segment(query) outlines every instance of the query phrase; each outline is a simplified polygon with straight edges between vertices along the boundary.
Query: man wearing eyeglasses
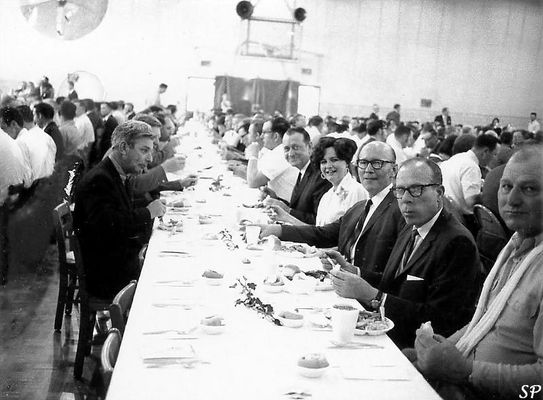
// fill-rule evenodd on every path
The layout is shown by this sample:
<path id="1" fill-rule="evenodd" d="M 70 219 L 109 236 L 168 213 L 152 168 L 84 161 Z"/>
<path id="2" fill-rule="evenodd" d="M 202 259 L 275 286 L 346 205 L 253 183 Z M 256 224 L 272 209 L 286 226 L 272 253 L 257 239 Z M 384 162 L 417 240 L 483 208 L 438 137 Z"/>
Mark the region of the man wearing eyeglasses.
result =
<path id="1" fill-rule="evenodd" d="M 388 317 L 395 323 L 395 328 L 388 335 L 401 348 L 413 345 L 416 330 L 423 322 L 430 321 L 437 331 L 451 334 L 466 323 L 471 317 L 478 288 L 479 259 L 476 246 L 470 233 L 459 221 L 443 208 L 444 192 L 440 168 L 433 162 L 420 157 L 404 161 L 398 172 L 393 192 L 397 199 L 399 207 L 407 225 L 400 233 L 386 265 L 381 283 L 374 285 L 353 273 L 343 270 L 331 272 L 335 290 L 342 297 L 355 298 L 367 308 L 375 310 L 384 305 Z"/>
<path id="2" fill-rule="evenodd" d="M 265 225 L 261 227 L 262 231 L 261 236 L 275 235 L 284 240 L 306 243 L 320 247 L 327 248 L 337 246 L 339 251 L 328 251 L 327 255 L 338 263 L 346 270 L 358 274 L 374 285 L 378 285 L 381 280 L 384 268 L 399 233 L 405 225 L 405 221 L 400 212 L 396 199 L 391 191 L 393 179 L 396 173 L 395 160 L 395 153 L 389 145 L 382 142 L 374 141 L 362 147 L 358 155 L 356 163 L 360 182 L 368 192 L 370 199 L 357 203 L 347 211 L 343 217 L 334 222 L 320 227 L 310 226 Z M 323 260 L 325 267 L 332 268 Z"/>

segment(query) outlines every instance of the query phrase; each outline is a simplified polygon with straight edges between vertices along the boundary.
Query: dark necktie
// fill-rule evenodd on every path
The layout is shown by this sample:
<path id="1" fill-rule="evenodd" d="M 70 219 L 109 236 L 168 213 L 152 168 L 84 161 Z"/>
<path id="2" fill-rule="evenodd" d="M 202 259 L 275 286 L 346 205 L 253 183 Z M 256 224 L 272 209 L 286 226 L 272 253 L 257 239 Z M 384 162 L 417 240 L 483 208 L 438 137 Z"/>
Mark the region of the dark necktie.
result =
<path id="1" fill-rule="evenodd" d="M 419 234 L 417 229 L 413 229 L 411 232 L 411 235 L 406 247 L 400 264 L 398 270 L 397 268 L 396 277 L 402 273 L 413 251 L 414 246 L 415 244 L 416 238 Z"/>
<path id="2" fill-rule="evenodd" d="M 373 203 L 369 198 L 365 205 L 363 214 L 361 216 L 356 225 L 352 236 L 350 237 L 348 245 L 345 247 L 348 252 L 349 259 L 352 252 L 352 248 L 356 243 L 363 229 L 365 220 L 370 209 Z M 351 262 L 354 260 L 350 260 Z"/>
<path id="3" fill-rule="evenodd" d="M 296 185 L 294 186 L 298 187 L 302 178 L 302 174 L 301 171 L 300 171 L 297 178 Z"/>

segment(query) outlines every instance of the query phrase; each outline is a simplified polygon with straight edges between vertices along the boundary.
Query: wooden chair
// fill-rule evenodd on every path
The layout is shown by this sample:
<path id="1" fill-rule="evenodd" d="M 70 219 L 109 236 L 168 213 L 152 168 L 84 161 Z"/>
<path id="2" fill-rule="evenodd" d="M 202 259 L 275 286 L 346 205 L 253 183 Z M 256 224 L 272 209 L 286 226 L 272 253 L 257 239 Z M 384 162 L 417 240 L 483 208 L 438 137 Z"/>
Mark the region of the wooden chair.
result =
<path id="1" fill-rule="evenodd" d="M 24 203 L 21 197 L 26 190 L 23 184 L 9 186 L 8 191 L 8 195 L 3 204 L 0 204 L 0 285 L 7 285 L 9 266 L 9 239 L 8 235 L 9 217 L 10 213 L 21 204 Z"/>
<path id="2" fill-rule="evenodd" d="M 112 327 L 118 329 L 122 335 L 124 333 L 125 327 L 128 316 L 129 311 L 132 304 L 133 299 L 136 288 L 137 282 L 136 280 L 133 280 L 118 293 L 113 300 L 110 309 L 110 315 Z"/>
<path id="3" fill-rule="evenodd" d="M 74 377 L 79 380 L 82 375 L 85 356 L 90 355 L 92 344 L 93 332 L 96 321 L 96 312 L 109 309 L 110 302 L 108 300 L 96 298 L 92 296 L 88 295 L 86 288 L 86 274 L 83 265 L 79 242 L 75 234 L 72 239 L 72 248 L 74 252 L 78 283 L 79 283 L 78 290 L 79 295 L 80 315 L 79 333 L 75 360 L 74 365 Z"/>
<path id="4" fill-rule="evenodd" d="M 118 329 L 112 327 L 108 332 L 108 334 L 101 351 L 101 360 L 102 374 L 105 392 L 107 393 L 111 378 L 117 359 L 122 338 L 122 336 Z"/>
<path id="5" fill-rule="evenodd" d="M 487 208 L 479 204 L 474 206 L 474 215 L 480 227 L 476 239 L 477 246 L 480 254 L 481 263 L 483 264 L 483 272 L 486 276 L 496 260 L 499 253 L 507 243 L 509 239 L 509 235 L 495 215 Z"/>
<path id="6" fill-rule="evenodd" d="M 59 288 L 54 327 L 55 331 L 60 331 L 63 319 L 63 314 L 67 315 L 71 315 L 72 308 L 73 304 L 79 304 L 79 299 L 75 297 L 75 293 L 78 288 L 78 284 L 74 253 L 71 250 L 74 236 L 73 229 L 73 221 L 70 207 L 68 202 L 64 202 L 53 209 L 53 214 L 55 225 L 55 231 L 58 250 L 59 266 Z"/>

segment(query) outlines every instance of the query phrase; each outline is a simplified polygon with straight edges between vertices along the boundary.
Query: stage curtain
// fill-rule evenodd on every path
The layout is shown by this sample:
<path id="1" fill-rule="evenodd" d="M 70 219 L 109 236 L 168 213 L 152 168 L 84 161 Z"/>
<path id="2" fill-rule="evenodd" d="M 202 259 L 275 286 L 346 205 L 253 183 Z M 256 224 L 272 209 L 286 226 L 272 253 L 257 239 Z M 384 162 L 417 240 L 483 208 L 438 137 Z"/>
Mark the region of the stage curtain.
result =
<path id="1" fill-rule="evenodd" d="M 222 96 L 225 92 L 232 103 L 232 107 L 235 113 L 242 113 L 246 115 L 251 115 L 254 109 L 259 107 L 267 113 L 271 114 L 275 111 L 280 111 L 283 115 L 287 116 L 297 113 L 297 107 L 299 82 L 291 81 L 283 81 L 259 79 L 253 79 L 249 80 L 241 78 L 226 76 L 217 76 L 215 80 L 215 95 L 214 104 L 216 109 L 220 109 Z"/>

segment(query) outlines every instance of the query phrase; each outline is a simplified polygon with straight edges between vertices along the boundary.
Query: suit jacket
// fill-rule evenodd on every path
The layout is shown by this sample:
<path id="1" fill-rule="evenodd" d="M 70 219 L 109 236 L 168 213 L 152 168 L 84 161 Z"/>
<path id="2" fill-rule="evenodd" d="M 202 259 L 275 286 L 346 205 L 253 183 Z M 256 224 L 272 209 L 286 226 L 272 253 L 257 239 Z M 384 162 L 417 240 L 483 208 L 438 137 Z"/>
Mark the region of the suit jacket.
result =
<path id="1" fill-rule="evenodd" d="M 57 125 L 53 120 L 44 127 L 44 131 L 51 136 L 56 146 L 56 153 L 55 160 L 57 161 L 64 157 L 64 141 L 61 133 Z"/>
<path id="2" fill-rule="evenodd" d="M 440 123 L 439 124 L 444 127 L 452 125 L 451 117 L 447 115 L 446 124 L 443 118 L 443 115 L 439 115 L 435 117 L 434 122 Z"/>
<path id="3" fill-rule="evenodd" d="M 361 276 L 374 286 L 378 286 L 381 280 L 383 271 L 399 233 L 405 225 L 405 221 L 399 210 L 396 200 L 392 192 L 389 192 L 368 221 L 357 244 L 353 264 L 360 268 Z M 350 240 L 354 235 L 355 228 L 364 211 L 366 200 L 354 204 L 341 218 L 334 222 L 323 226 L 283 226 L 281 239 L 298 242 L 302 242 L 321 247 L 329 247 L 338 246 L 338 251 L 350 259 Z"/>
<path id="4" fill-rule="evenodd" d="M 479 289 L 479 257 L 476 245 L 469 231 L 453 216 L 447 211 L 443 210 L 428 234 L 415 251 L 400 274 L 396 277 L 396 272 L 399 267 L 413 227 L 407 225 L 400 234 L 386 266 L 380 288 L 383 292 L 388 293 L 385 304 L 386 314 L 395 324 L 395 328 L 388 333 L 399 348 L 413 347 L 416 329 L 424 322 L 431 321 L 435 332 L 447 337 L 470 321 Z"/>
<path id="5" fill-rule="evenodd" d="M 152 223 L 149 211 L 145 208 L 134 208 L 132 204 L 131 193 L 127 190 L 110 158 L 106 157 L 83 177 L 76 187 L 75 196 L 74 225 L 80 244 L 86 276 L 87 289 L 91 295 L 101 298 L 110 299 L 121 289 L 133 279 L 139 279 L 139 267 L 138 254 L 144 242 L 145 232 L 149 230 Z"/>
<path id="6" fill-rule="evenodd" d="M 294 187 L 291 197 L 289 206 L 293 210 L 289 213 L 303 222 L 314 225 L 315 223 L 318 206 L 321 198 L 332 186 L 330 182 L 322 178 L 320 174 L 320 171 L 311 161 L 304 175 L 299 184 Z"/>
<path id="7" fill-rule="evenodd" d="M 118 125 L 117 120 L 111 114 L 104 123 L 104 131 L 102 137 L 100 141 L 98 159 L 101 160 L 111 146 L 111 140 L 112 134 L 115 129 Z"/>

